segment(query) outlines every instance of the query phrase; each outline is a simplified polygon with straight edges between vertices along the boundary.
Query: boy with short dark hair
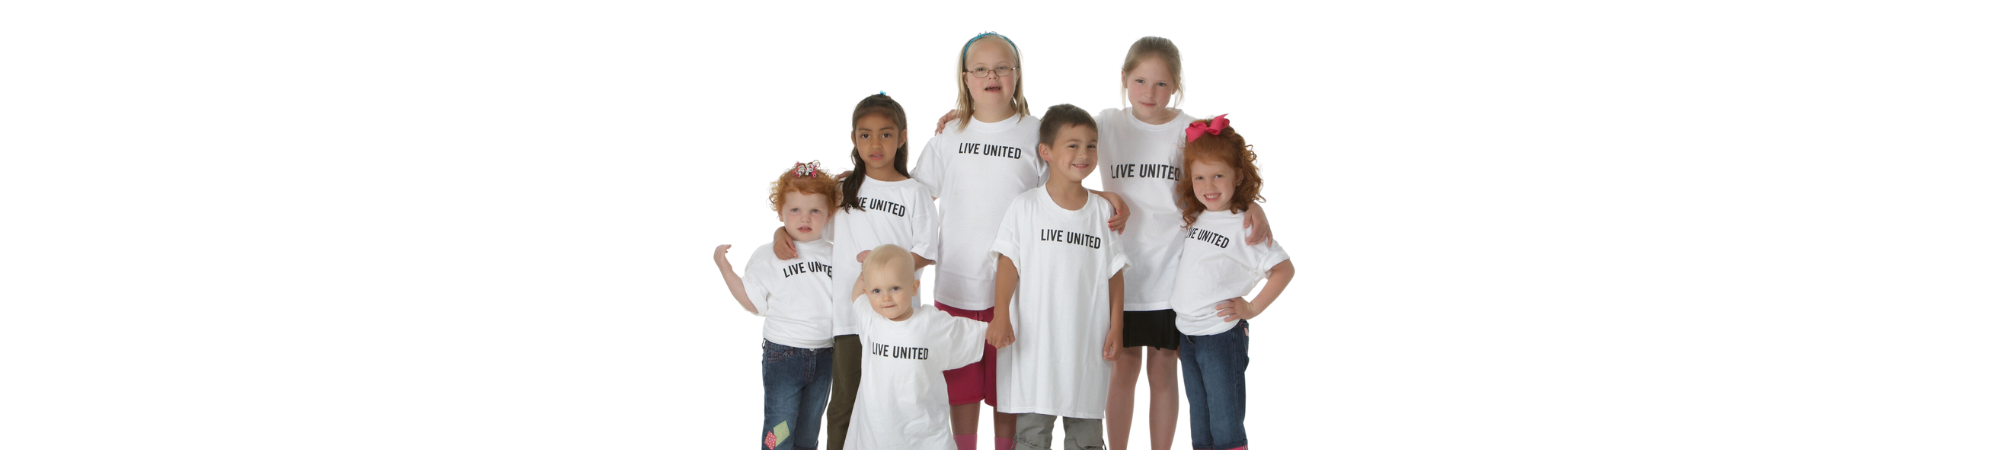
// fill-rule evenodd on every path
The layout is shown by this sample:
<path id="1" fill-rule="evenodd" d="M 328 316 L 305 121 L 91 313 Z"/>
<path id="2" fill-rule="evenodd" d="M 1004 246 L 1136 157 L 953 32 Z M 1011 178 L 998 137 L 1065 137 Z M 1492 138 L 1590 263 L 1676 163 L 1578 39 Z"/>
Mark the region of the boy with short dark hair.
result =
<path id="1" fill-rule="evenodd" d="M 993 248 L 997 271 L 994 318 L 987 332 L 988 341 L 999 349 L 997 412 L 1017 414 L 1016 448 L 1027 450 L 1049 449 L 1056 416 L 1064 417 L 1066 449 L 1103 447 L 1102 419 L 1108 394 L 1111 365 L 1122 345 L 1123 271 L 1129 261 L 1107 221 L 1114 215 L 1112 205 L 1080 185 L 1096 167 L 1097 125 L 1088 113 L 1067 103 L 1050 108 L 1041 123 L 1038 156 L 1049 164 L 1048 182 L 1015 198 L 1002 220 Z"/>

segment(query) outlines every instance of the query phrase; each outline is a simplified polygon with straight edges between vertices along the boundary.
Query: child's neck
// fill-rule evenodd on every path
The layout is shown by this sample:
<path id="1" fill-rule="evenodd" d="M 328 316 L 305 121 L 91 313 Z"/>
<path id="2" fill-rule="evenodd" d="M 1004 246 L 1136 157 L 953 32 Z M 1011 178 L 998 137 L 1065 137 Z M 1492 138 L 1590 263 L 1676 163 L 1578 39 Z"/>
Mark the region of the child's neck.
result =
<path id="1" fill-rule="evenodd" d="M 1045 188 L 1052 201 L 1064 209 L 1074 211 L 1082 209 L 1087 203 L 1090 192 L 1082 186 L 1080 181 L 1058 179 L 1052 176 L 1050 180 L 1045 184 Z"/>
<path id="2" fill-rule="evenodd" d="M 889 182 L 907 181 L 908 177 L 903 175 L 892 168 L 886 166 L 878 168 L 869 166 L 866 170 L 867 177 L 876 181 Z"/>
<path id="3" fill-rule="evenodd" d="M 1148 116 L 1141 114 L 1139 108 L 1133 106 L 1132 111 L 1134 118 L 1144 123 L 1152 125 L 1162 125 L 1167 123 L 1179 115 L 1179 111 L 1172 108 L 1162 108 L 1162 112 L 1154 116 Z"/>
<path id="4" fill-rule="evenodd" d="M 1016 116 L 1017 112 L 1011 103 L 1006 105 L 993 107 L 975 107 L 973 114 L 974 119 L 984 123 L 995 123 Z"/>

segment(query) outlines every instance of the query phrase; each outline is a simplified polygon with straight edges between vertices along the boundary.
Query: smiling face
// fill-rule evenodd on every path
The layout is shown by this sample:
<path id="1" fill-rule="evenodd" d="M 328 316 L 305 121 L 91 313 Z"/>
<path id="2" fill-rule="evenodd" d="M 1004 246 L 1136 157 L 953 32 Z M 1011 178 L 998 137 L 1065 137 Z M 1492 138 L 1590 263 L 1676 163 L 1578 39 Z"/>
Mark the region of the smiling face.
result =
<path id="1" fill-rule="evenodd" d="M 1129 72 L 1123 74 L 1128 100 L 1133 106 L 1135 115 L 1142 121 L 1154 124 L 1164 123 L 1171 118 L 1167 104 L 1179 87 L 1171 75 L 1166 63 L 1160 57 L 1150 57 L 1144 59 Z"/>
<path id="2" fill-rule="evenodd" d="M 1196 197 L 1208 211 L 1227 211 L 1237 185 L 1241 183 L 1235 170 L 1225 163 L 1209 160 L 1196 160 L 1191 162 L 1187 168 L 1187 174 L 1190 178 L 1191 185 Z"/>
<path id="3" fill-rule="evenodd" d="M 787 232 L 792 239 L 799 241 L 811 241 L 818 240 L 830 216 L 832 208 L 827 194 L 807 194 L 795 191 L 788 191 L 783 194 L 783 201 L 778 212 L 779 218 L 784 222 Z"/>
<path id="4" fill-rule="evenodd" d="M 1038 144 L 1038 152 L 1040 157 L 1049 163 L 1051 181 L 1059 180 L 1079 182 L 1088 177 L 1096 166 L 1098 133 L 1094 127 L 1080 124 L 1062 126 L 1058 131 L 1052 144 Z"/>
<path id="5" fill-rule="evenodd" d="M 1017 81 L 1019 76 L 1018 65 L 1007 44 L 1004 40 L 996 38 L 986 38 L 974 43 L 966 53 L 964 64 L 965 73 L 961 75 L 972 100 L 974 111 L 1002 111 L 1012 107 L 1012 99 L 1018 86 Z M 996 76 L 995 70 L 1009 71 L 1005 76 Z M 983 69 L 987 71 L 987 77 L 974 76 Z"/>
<path id="6" fill-rule="evenodd" d="M 904 321 L 913 315 L 913 297 L 917 293 L 920 281 L 916 279 L 909 259 L 905 257 L 888 259 L 869 266 L 863 275 L 863 292 L 875 312 L 893 321 Z"/>
<path id="7" fill-rule="evenodd" d="M 892 172 L 897 150 L 907 142 L 907 138 L 890 118 L 879 115 L 868 115 L 856 121 L 851 137 L 853 142 L 870 174 L 885 174 Z"/>

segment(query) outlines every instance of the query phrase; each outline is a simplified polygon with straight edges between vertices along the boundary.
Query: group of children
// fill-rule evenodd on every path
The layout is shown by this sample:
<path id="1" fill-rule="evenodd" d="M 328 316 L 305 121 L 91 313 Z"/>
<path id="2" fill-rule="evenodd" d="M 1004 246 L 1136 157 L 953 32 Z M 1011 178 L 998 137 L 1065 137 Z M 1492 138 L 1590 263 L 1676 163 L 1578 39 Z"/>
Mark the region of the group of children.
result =
<path id="1" fill-rule="evenodd" d="M 884 94 L 868 96 L 853 110 L 853 171 L 840 180 L 815 163 L 795 165 L 772 184 L 770 202 L 785 225 L 750 257 L 739 279 L 720 245 L 713 255 L 732 294 L 745 309 L 764 317 L 764 414 L 761 449 L 815 449 L 823 413 L 832 449 L 975 449 L 980 401 L 994 408 L 995 449 L 1049 449 L 1057 417 L 1062 418 L 1067 449 L 1103 448 L 1106 417 L 1114 450 L 1126 446 L 1138 374 L 1144 369 L 1151 384 L 1151 437 L 1155 449 L 1168 448 L 1179 411 L 1174 369 L 1178 362 L 1189 402 L 1193 444 L 1198 450 L 1247 448 L 1243 427 L 1249 322 L 1274 301 L 1294 275 L 1288 256 L 1271 238 L 1261 212 L 1256 156 L 1224 115 L 1201 121 L 1165 104 L 1180 92 L 1180 53 L 1167 38 L 1143 37 L 1131 47 L 1121 73 L 1130 107 L 1103 110 L 1095 117 L 1072 105 L 1057 105 L 1037 119 L 1021 93 L 1020 53 L 1009 38 L 984 32 L 961 48 L 957 109 L 940 120 L 940 133 L 925 145 L 914 171 L 908 170 L 908 121 L 901 106 Z M 938 265 L 929 306 L 918 296 L 922 269 Z M 1104 191 L 1086 190 L 1081 180 L 1102 169 Z M 1265 288 L 1245 300 L 1257 283 L 1268 278 Z"/>

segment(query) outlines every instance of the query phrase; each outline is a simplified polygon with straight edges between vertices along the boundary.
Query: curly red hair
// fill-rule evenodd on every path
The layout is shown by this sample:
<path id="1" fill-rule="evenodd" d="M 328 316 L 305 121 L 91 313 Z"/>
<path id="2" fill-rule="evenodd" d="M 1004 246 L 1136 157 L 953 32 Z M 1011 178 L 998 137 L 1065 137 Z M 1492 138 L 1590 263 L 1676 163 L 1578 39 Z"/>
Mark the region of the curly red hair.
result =
<path id="1" fill-rule="evenodd" d="M 769 199 L 773 211 L 783 211 L 784 193 L 789 192 L 798 192 L 804 194 L 822 194 L 827 196 L 829 212 L 831 214 L 831 208 L 841 197 L 839 184 L 823 170 L 814 170 L 811 176 L 800 176 L 795 173 L 796 165 L 793 169 L 789 169 L 782 173 L 778 179 L 771 184 L 771 192 Z"/>
<path id="2" fill-rule="evenodd" d="M 1232 213 L 1247 211 L 1251 203 L 1264 201 L 1260 194 L 1262 182 L 1255 164 L 1256 156 L 1252 146 L 1246 144 L 1244 138 L 1231 126 L 1225 126 L 1219 135 L 1202 134 L 1185 145 L 1181 164 L 1184 169 L 1191 170 L 1193 161 L 1202 161 L 1220 163 L 1230 166 L 1238 175 L 1239 182 L 1231 196 L 1229 208 Z M 1183 215 L 1184 227 L 1192 225 L 1206 208 L 1195 195 L 1191 182 L 1191 177 L 1184 174 L 1176 182 L 1175 190 L 1177 202 Z M 1197 120 L 1193 122 L 1208 124 L 1211 120 Z"/>

